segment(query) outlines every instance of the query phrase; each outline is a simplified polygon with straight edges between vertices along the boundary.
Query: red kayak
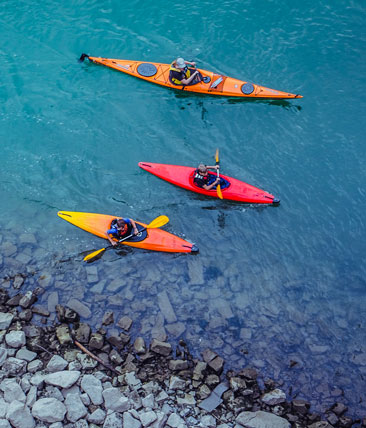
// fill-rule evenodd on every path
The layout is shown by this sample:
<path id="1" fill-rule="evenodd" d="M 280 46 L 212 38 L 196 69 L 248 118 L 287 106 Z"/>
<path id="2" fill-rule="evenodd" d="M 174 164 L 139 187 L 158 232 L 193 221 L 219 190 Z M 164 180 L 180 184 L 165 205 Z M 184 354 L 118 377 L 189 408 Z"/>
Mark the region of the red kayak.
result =
<path id="1" fill-rule="evenodd" d="M 197 186 L 194 182 L 193 179 L 196 168 L 182 166 L 163 164 L 144 162 L 139 162 L 139 167 L 162 179 L 191 191 L 208 196 L 218 198 L 217 191 L 213 189 L 207 190 Z M 228 200 L 248 203 L 265 204 L 279 204 L 280 200 L 275 198 L 273 195 L 239 180 L 220 174 L 220 177 L 228 182 L 221 186 L 222 195 L 224 200 Z M 210 172 L 208 173 L 216 176 L 216 173 Z"/>

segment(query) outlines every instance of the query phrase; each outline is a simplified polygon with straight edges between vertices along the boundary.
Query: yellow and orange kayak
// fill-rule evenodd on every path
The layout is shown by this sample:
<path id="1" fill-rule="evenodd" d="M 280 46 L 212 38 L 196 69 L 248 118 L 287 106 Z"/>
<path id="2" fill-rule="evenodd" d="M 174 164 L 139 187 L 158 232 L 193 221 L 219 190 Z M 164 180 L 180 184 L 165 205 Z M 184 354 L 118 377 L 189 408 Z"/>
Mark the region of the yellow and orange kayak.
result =
<path id="1" fill-rule="evenodd" d="M 195 253 L 199 251 L 196 245 L 190 243 L 172 234 L 157 228 L 143 230 L 140 234 L 122 242 L 124 245 L 153 251 L 174 252 Z M 105 233 L 110 227 L 112 220 L 121 217 L 101 214 L 79 212 L 59 211 L 58 216 L 72 224 L 99 237 L 106 239 Z M 140 231 L 148 225 L 139 222 L 135 222 Z"/>
<path id="2" fill-rule="evenodd" d="M 170 82 L 169 77 L 170 64 L 114 59 L 98 57 L 94 57 L 82 54 L 79 61 L 83 61 L 86 58 L 95 63 L 103 65 L 125 73 L 159 85 L 188 92 L 234 97 L 266 99 L 286 99 L 303 98 L 299 95 L 272 89 L 205 70 L 198 69 L 203 77 L 203 81 L 193 85 L 183 86 L 185 85 L 176 85 Z"/>

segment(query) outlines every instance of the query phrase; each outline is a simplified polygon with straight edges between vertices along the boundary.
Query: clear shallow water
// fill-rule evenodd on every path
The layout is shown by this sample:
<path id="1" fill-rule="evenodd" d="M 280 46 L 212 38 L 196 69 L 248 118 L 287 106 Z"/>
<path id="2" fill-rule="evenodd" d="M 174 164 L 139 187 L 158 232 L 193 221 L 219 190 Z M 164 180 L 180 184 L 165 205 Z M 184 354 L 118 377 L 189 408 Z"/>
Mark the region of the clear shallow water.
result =
<path id="1" fill-rule="evenodd" d="M 364 142 L 365 8 L 363 2 L 320 2 L 310 7 L 300 2 L 269 2 L 235 1 L 220 3 L 208 1 L 191 6 L 166 6 L 164 2 L 130 2 L 125 6 L 116 1 L 58 2 L 3 1 L 0 6 L 0 30 L 1 40 L 0 115 L 1 277 L 35 271 L 26 279 L 21 291 L 35 288 L 43 274 L 52 277 L 40 302 L 46 304 L 49 294 L 56 291 L 63 305 L 73 296 L 87 303 L 93 312 L 89 321 L 97 328 L 105 311 L 112 308 L 116 318 L 125 313 L 135 319 L 134 334 L 143 333 L 148 340 L 155 332 L 154 327 L 164 324 L 169 340 L 180 334 L 198 352 L 209 345 L 226 358 L 226 366 L 256 365 L 264 375 L 283 380 L 287 392 L 312 401 L 313 409 L 322 411 L 341 394 L 354 415 L 365 415 L 366 336 L 365 331 L 365 146 Z M 179 55 L 196 60 L 201 66 L 267 86 L 305 95 L 300 101 L 239 101 L 176 93 L 92 64 L 76 62 L 82 52 L 97 56 L 167 62 Z M 97 278 L 81 262 L 81 252 L 103 246 L 104 242 L 60 220 L 55 214 L 61 209 L 127 215 L 147 223 L 162 213 L 171 217 L 166 229 L 199 244 L 199 256 L 160 254 L 136 250 L 107 254 L 93 265 L 97 270 Z M 271 192 L 281 199 L 280 207 L 255 207 L 208 200 L 174 187 L 137 168 L 138 160 L 193 165 L 200 161 L 212 162 L 216 147 L 220 148 L 222 171 Z M 177 322 L 162 321 L 159 300 L 165 290 L 176 314 Z M 20 242 L 13 253 L 8 247 L 22 232 L 34 234 L 36 242 Z M 110 286 L 116 278 L 122 278 L 120 285 Z"/>

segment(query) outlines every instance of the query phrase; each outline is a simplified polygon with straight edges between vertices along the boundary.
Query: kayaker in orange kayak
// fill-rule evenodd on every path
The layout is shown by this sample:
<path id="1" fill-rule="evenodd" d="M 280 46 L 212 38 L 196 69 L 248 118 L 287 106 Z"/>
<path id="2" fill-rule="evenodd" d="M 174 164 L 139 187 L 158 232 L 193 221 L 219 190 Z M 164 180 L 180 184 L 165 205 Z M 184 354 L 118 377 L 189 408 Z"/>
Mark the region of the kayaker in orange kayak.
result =
<path id="1" fill-rule="evenodd" d="M 212 166 L 208 166 L 202 163 L 200 163 L 195 171 L 194 177 L 193 181 L 197 186 L 206 190 L 210 190 L 220 183 L 221 187 L 224 188 L 228 185 L 227 181 L 212 174 L 209 174 L 208 170 L 211 169 L 217 170 L 219 167 L 218 165 Z"/>
<path id="2" fill-rule="evenodd" d="M 199 83 L 202 79 L 202 75 L 199 71 L 195 69 L 197 63 L 193 62 L 186 61 L 182 58 L 177 58 L 171 65 L 169 71 L 169 78 L 170 82 L 176 85 L 183 85 L 187 86 L 192 85 Z M 188 67 L 190 64 L 192 68 Z"/>
<path id="3" fill-rule="evenodd" d="M 110 229 L 106 231 L 106 235 L 111 244 L 114 246 L 119 243 L 111 238 L 111 236 L 116 239 L 119 240 L 129 236 L 130 235 L 138 235 L 138 230 L 136 224 L 133 219 L 125 218 L 116 219 L 112 220 Z"/>

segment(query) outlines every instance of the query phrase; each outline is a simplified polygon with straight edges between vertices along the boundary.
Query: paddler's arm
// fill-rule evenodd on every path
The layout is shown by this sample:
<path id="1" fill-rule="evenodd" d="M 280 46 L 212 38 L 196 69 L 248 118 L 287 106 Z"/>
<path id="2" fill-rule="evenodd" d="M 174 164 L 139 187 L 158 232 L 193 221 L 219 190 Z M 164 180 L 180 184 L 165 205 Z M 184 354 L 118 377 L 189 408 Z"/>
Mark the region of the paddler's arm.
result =
<path id="1" fill-rule="evenodd" d="M 129 219 L 133 228 L 134 234 L 135 235 L 139 234 L 138 233 L 138 231 L 135 221 L 131 219 Z"/>
<path id="2" fill-rule="evenodd" d="M 196 63 L 194 62 L 185 61 L 185 63 L 191 65 L 192 67 L 196 67 Z"/>
<path id="3" fill-rule="evenodd" d="M 209 185 L 204 184 L 202 187 L 206 190 L 210 190 L 216 185 L 219 183 L 220 183 L 220 178 L 216 178 L 216 180 L 212 183 Z"/>
<path id="4" fill-rule="evenodd" d="M 199 71 L 196 70 L 188 79 L 183 79 L 181 80 L 182 84 L 187 85 L 194 79 L 197 74 L 199 74 Z"/>
<path id="5" fill-rule="evenodd" d="M 220 167 L 217 165 L 211 166 L 207 166 L 206 164 L 206 168 L 209 169 L 216 169 L 216 170 Z"/>
<path id="6" fill-rule="evenodd" d="M 111 245 L 116 246 L 117 244 L 117 242 L 113 240 L 112 239 L 110 236 L 110 235 L 111 234 L 107 233 L 111 231 L 110 230 L 106 231 L 106 236 L 109 241 L 111 244 Z"/>

